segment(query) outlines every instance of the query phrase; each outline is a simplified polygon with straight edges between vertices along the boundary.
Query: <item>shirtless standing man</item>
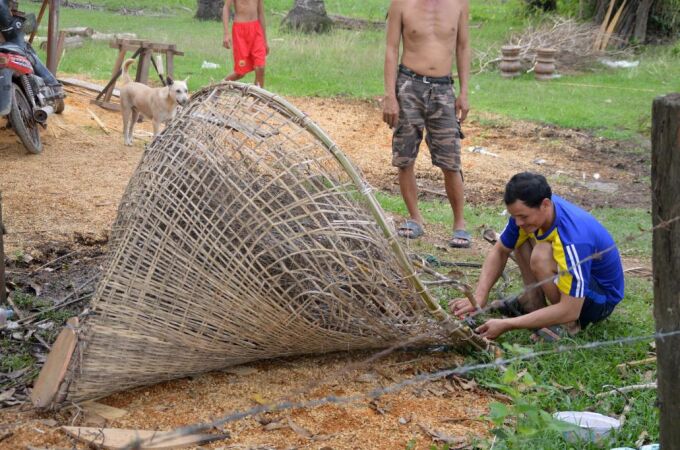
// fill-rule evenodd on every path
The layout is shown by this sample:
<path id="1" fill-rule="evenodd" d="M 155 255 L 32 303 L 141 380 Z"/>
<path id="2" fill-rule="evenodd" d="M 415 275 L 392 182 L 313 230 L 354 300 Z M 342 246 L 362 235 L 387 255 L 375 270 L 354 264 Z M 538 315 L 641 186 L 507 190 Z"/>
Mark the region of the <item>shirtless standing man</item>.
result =
<path id="1" fill-rule="evenodd" d="M 385 93 L 382 119 L 393 129 L 393 166 L 398 167 L 401 193 L 411 217 L 399 229 L 399 235 L 409 238 L 417 238 L 423 235 L 424 221 L 417 204 L 418 196 L 414 166 L 424 127 L 427 131 L 426 142 L 430 150 L 433 164 L 443 170 L 446 191 L 453 213 L 453 237 L 449 243 L 451 247 L 468 248 L 471 242 L 470 234 L 465 230 L 464 209 L 464 191 L 461 162 L 460 127 L 457 121 L 464 122 L 469 110 L 467 93 L 470 68 L 470 54 L 468 26 L 469 0 L 392 0 L 388 14 L 386 52 L 384 70 Z M 454 53 L 460 86 L 457 99 L 453 94 L 451 72 Z M 399 44 L 403 42 L 403 53 L 398 66 Z"/>
<path id="2" fill-rule="evenodd" d="M 266 30 L 264 6 L 264 0 L 225 0 L 222 15 L 224 30 L 223 46 L 227 49 L 233 48 L 234 64 L 234 71 L 224 79 L 230 81 L 238 80 L 253 70 L 255 71 L 255 82 L 259 87 L 264 87 L 265 62 L 269 51 L 266 35 Z M 231 34 L 229 30 L 230 8 L 234 4 L 235 16 Z"/>

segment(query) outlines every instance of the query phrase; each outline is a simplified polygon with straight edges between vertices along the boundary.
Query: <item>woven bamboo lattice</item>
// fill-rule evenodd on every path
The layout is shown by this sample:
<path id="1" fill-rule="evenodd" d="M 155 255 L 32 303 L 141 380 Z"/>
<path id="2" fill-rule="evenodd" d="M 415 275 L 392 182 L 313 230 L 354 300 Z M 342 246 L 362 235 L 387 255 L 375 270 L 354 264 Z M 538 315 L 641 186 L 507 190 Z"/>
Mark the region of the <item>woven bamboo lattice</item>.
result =
<path id="1" fill-rule="evenodd" d="M 286 101 L 258 88 L 238 83 L 226 83 L 201 90 L 162 134 L 149 145 L 123 197 L 111 236 L 110 255 L 88 316 L 81 321 L 76 348 L 55 403 L 103 397 L 113 392 L 265 358 L 353 349 L 383 348 L 425 334 L 420 343 L 447 343 L 460 347 L 485 348 L 485 342 L 444 313 L 416 275 L 368 185 L 321 129 Z"/>

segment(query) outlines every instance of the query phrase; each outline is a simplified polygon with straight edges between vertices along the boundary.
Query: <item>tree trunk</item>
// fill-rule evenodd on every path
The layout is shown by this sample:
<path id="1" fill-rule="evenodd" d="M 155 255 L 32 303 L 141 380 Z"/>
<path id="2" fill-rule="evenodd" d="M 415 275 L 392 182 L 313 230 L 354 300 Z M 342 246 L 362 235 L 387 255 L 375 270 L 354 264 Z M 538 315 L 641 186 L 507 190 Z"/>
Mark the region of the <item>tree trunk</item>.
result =
<path id="1" fill-rule="evenodd" d="M 645 42 L 646 38 L 647 26 L 649 15 L 650 9 L 655 0 L 641 0 L 638 6 L 636 11 L 635 28 L 633 35 L 636 41 L 642 44 Z"/>
<path id="2" fill-rule="evenodd" d="M 528 6 L 535 9 L 539 9 L 546 12 L 553 11 L 557 10 L 557 0 L 526 0 Z"/>
<path id="3" fill-rule="evenodd" d="M 197 7 L 196 18 L 200 20 L 213 20 L 220 21 L 222 18 L 222 11 L 224 4 L 224 0 L 197 0 Z"/>
<path id="4" fill-rule="evenodd" d="M 319 33 L 329 31 L 333 23 L 326 13 L 324 2 L 323 0 L 295 0 L 295 4 L 293 8 L 282 21 L 282 25 L 289 29 L 300 31 L 307 33 Z"/>
<path id="5" fill-rule="evenodd" d="M 597 0 L 597 3 L 595 9 L 595 22 L 599 24 L 603 21 L 610 2 L 610 0 Z"/>

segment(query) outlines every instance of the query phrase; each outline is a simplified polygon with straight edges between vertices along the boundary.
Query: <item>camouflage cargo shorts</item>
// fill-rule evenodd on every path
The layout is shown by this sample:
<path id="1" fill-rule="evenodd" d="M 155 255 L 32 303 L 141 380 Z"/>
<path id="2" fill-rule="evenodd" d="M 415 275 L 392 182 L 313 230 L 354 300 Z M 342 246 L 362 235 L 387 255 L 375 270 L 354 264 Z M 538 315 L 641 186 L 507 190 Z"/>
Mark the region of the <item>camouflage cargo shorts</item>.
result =
<path id="1" fill-rule="evenodd" d="M 431 154 L 432 164 L 443 169 L 460 172 L 461 164 L 460 128 L 456 119 L 455 98 L 451 84 L 424 83 L 420 80 L 412 78 L 400 72 L 397 79 L 397 97 L 400 108 L 398 124 L 393 133 L 392 147 L 393 151 L 392 165 L 396 167 L 407 167 L 413 164 L 418 154 L 419 148 L 423 135 L 423 129 L 427 130 L 426 141 Z"/>

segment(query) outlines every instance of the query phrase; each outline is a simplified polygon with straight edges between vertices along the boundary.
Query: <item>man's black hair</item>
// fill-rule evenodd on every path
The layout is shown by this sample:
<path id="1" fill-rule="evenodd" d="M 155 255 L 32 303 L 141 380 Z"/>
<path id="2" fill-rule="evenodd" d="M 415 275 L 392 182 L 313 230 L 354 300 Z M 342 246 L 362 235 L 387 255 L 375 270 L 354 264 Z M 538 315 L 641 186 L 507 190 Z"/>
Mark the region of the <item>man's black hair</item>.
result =
<path id="1" fill-rule="evenodd" d="M 544 199 L 551 199 L 552 191 L 545 177 L 542 175 L 529 172 L 523 172 L 514 175 L 506 185 L 504 196 L 504 201 L 506 205 L 512 205 L 515 201 L 520 200 L 527 206 L 533 208 L 538 208 Z"/>

